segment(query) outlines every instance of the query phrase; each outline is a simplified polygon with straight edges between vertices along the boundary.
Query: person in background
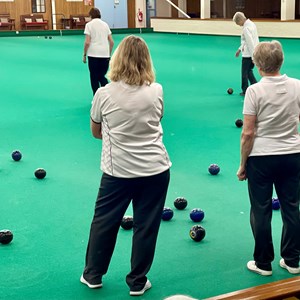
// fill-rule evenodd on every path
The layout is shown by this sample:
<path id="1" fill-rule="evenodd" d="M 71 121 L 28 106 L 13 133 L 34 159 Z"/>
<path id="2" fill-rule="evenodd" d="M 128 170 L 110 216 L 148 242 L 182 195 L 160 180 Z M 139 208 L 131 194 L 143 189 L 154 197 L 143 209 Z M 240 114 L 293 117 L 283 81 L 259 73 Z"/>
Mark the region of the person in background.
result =
<path id="1" fill-rule="evenodd" d="M 130 291 L 131 296 L 143 295 L 145 291 L 151 288 L 151 284 L 146 275 L 149 271 L 153 262 L 162 213 L 169 184 L 171 163 L 162 139 L 163 133 L 161 122 L 164 110 L 163 93 L 162 85 L 155 83 L 155 76 L 148 47 L 142 38 L 135 36 L 127 36 L 119 45 L 111 59 L 109 77 L 111 81 L 104 87 L 99 88 L 94 97 L 91 112 L 91 130 L 94 137 L 102 140 L 101 168 L 103 173 L 96 202 L 94 216 L 91 226 L 86 256 L 85 268 L 80 280 L 90 288 L 102 288 L 102 276 L 107 272 L 114 249 L 118 233 L 122 219 L 130 203 L 132 203 L 134 225 L 133 230 L 131 262 L 131 269 L 126 278 Z"/>
<path id="2" fill-rule="evenodd" d="M 249 85 L 249 81 L 251 85 L 257 82 L 253 72 L 254 65 L 252 60 L 253 54 L 254 49 L 259 42 L 258 34 L 256 26 L 251 20 L 245 17 L 244 13 L 240 12 L 236 12 L 233 17 L 233 21 L 238 25 L 242 27 L 241 44 L 238 50 L 236 52 L 234 56 L 239 57 L 240 53 L 242 53 L 241 81 L 242 92 L 239 95 L 244 96 Z"/>
<path id="3" fill-rule="evenodd" d="M 88 64 L 90 75 L 90 80 L 94 96 L 99 86 L 105 86 L 108 82 L 105 76 L 108 70 L 110 58 L 114 44 L 111 31 L 107 23 L 101 20 L 101 14 L 98 8 L 91 8 L 89 15 L 92 20 L 85 25 L 85 31 L 84 29 L 85 39 L 83 53 L 83 63 L 87 63 L 87 56 L 88 58 Z"/>
<path id="4" fill-rule="evenodd" d="M 244 117 L 243 128 L 241 136 L 241 160 L 237 175 L 240 181 L 248 179 L 248 189 L 251 207 L 250 214 L 250 221 L 255 243 L 253 256 L 254 260 L 248 261 L 247 268 L 251 271 L 264 276 L 272 275 L 272 262 L 274 258 L 274 252 L 271 223 L 272 217 L 272 205 L 273 185 L 279 198 L 283 225 L 281 239 L 281 252 L 280 266 L 292 274 L 300 274 L 299 260 L 300 250 L 300 219 L 299 212 L 300 190 L 300 138 L 298 130 L 300 111 L 300 81 L 281 74 L 280 71 L 284 56 L 281 44 L 277 41 L 259 43 L 254 52 L 253 59 L 262 78 L 259 82 L 249 87 L 246 92 L 243 111 Z"/>

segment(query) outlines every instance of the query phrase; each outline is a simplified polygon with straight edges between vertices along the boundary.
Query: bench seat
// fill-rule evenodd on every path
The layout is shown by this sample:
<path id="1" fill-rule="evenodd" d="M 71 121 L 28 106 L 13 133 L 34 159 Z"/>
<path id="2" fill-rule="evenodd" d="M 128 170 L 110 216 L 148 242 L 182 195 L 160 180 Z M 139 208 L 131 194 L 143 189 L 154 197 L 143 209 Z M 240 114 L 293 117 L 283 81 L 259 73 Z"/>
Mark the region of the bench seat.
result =
<path id="1" fill-rule="evenodd" d="M 21 29 L 26 30 L 47 30 L 48 28 L 48 21 L 43 18 L 43 15 L 39 15 L 35 14 L 36 15 L 31 14 L 29 15 L 21 15 L 20 18 Z"/>
<path id="2" fill-rule="evenodd" d="M 10 14 L 6 14 L 7 13 L 3 14 L 0 14 L 0 30 L 10 30 L 15 29 L 15 24 L 14 19 L 10 18 Z"/>

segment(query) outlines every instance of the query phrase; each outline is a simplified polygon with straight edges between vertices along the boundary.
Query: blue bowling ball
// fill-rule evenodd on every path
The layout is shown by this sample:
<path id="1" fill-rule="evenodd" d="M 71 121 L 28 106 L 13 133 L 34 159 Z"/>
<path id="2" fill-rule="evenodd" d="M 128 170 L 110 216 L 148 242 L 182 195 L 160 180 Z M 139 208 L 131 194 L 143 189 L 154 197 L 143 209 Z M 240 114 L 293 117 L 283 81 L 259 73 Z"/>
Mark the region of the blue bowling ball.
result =
<path id="1" fill-rule="evenodd" d="M 13 160 L 16 161 L 20 161 L 22 157 L 22 155 L 20 151 L 16 150 L 14 151 L 13 151 L 11 155 Z"/>
<path id="2" fill-rule="evenodd" d="M 163 209 L 162 216 L 162 220 L 167 221 L 171 220 L 172 219 L 174 214 L 173 210 L 169 207 L 164 207 Z"/>
<path id="3" fill-rule="evenodd" d="M 209 173 L 212 175 L 217 175 L 220 171 L 220 167 L 216 164 L 211 164 L 208 169 Z"/>
<path id="4" fill-rule="evenodd" d="M 279 210 L 280 208 L 280 203 L 278 198 L 272 198 L 272 209 L 275 210 Z"/>
<path id="5" fill-rule="evenodd" d="M 204 218 L 205 214 L 203 210 L 198 208 L 194 208 L 196 209 L 192 209 L 190 213 L 190 217 L 192 221 L 197 222 L 201 222 Z"/>

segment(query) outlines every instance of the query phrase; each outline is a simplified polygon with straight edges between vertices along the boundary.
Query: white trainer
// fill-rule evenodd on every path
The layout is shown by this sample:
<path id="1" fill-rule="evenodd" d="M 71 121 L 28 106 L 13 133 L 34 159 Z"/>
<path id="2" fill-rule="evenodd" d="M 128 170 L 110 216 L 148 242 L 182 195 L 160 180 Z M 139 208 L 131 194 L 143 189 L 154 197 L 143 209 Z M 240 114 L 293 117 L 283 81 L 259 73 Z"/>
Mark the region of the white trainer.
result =
<path id="1" fill-rule="evenodd" d="M 91 284 L 87 281 L 86 280 L 83 276 L 84 275 L 81 275 L 80 280 L 80 282 L 88 286 L 89 288 L 94 289 L 100 288 L 102 287 L 102 283 L 98 284 Z"/>
<path id="2" fill-rule="evenodd" d="M 130 291 L 130 296 L 139 296 L 144 294 L 145 292 L 146 291 L 152 287 L 151 283 L 148 279 L 143 289 L 139 291 Z"/>
<path id="3" fill-rule="evenodd" d="M 299 274 L 300 272 L 300 267 L 296 268 L 287 266 L 283 258 L 282 258 L 279 263 L 281 267 L 285 269 L 291 274 Z"/>
<path id="4" fill-rule="evenodd" d="M 251 271 L 261 275 L 264 276 L 268 276 L 272 275 L 272 271 L 263 270 L 257 267 L 255 261 L 249 261 L 247 264 L 247 268 Z"/>

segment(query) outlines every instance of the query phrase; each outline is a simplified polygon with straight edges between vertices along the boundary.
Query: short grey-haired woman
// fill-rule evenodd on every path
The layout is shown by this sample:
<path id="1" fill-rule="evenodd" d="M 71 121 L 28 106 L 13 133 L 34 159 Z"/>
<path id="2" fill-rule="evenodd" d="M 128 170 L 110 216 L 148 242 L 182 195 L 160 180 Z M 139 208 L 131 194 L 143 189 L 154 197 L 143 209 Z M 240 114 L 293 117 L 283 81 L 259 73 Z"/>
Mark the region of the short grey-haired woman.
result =
<path id="1" fill-rule="evenodd" d="M 163 132 L 161 122 L 164 110 L 163 93 L 162 85 L 155 83 L 155 75 L 149 50 L 144 40 L 136 36 L 127 36 L 119 45 L 111 59 L 109 77 L 111 81 L 104 87 L 99 88 L 94 97 L 91 112 L 91 130 L 94 137 L 102 140 L 101 168 L 103 172 L 90 231 L 85 268 L 80 281 L 91 288 L 102 288 L 102 278 L 107 272 L 114 249 L 122 218 L 127 210 L 128 206 L 132 203 L 134 225 L 133 230 L 131 261 L 131 269 L 125 278 L 130 290 L 130 295 L 135 296 L 141 295 L 152 286 L 146 275 L 150 269 L 154 258 L 156 242 L 169 183 L 171 162 L 163 142 Z"/>
<path id="2" fill-rule="evenodd" d="M 300 139 L 298 130 L 300 111 L 300 81 L 281 74 L 280 69 L 283 62 L 284 56 L 281 44 L 277 41 L 259 43 L 256 47 L 252 58 L 262 78 L 258 83 L 249 86 L 246 93 L 243 110 L 244 122 L 241 138 L 241 160 L 237 175 L 239 180 L 248 180 L 248 189 L 251 207 L 250 216 L 250 221 L 255 243 L 253 256 L 254 260 L 248 261 L 247 268 L 251 271 L 264 276 L 272 275 L 272 262 L 274 258 L 274 251 L 271 226 L 273 187 L 274 187 L 280 203 L 283 226 L 282 228 L 280 253 L 282 257 L 279 262 L 280 266 L 292 274 L 299 274 L 300 234 L 299 202 L 300 198 Z"/>

